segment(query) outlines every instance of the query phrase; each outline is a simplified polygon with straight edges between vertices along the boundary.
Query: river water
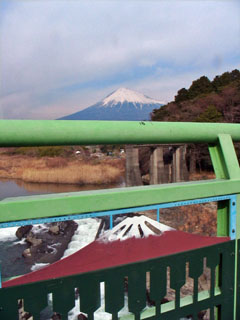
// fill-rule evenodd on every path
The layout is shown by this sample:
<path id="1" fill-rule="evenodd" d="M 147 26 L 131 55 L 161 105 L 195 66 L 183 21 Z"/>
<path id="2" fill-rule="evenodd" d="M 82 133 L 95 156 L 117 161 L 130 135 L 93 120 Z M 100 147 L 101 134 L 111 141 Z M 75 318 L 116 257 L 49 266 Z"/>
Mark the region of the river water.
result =
<path id="1" fill-rule="evenodd" d="M 21 180 L 6 179 L 0 178 L 0 200 L 11 197 L 24 196 L 34 195 L 41 194 L 58 193 L 67 192 L 81 191 L 101 189 L 106 189 L 119 187 L 123 187 L 125 186 L 124 182 L 116 184 L 100 185 L 86 185 L 66 184 L 44 183 L 33 183 L 25 182 Z"/>
<path id="2" fill-rule="evenodd" d="M 25 196 L 41 194 L 68 192 L 102 189 L 121 187 L 124 187 L 124 182 L 119 184 L 103 185 L 87 185 L 61 184 L 27 183 L 23 181 L 19 180 L 0 179 L 0 200 L 11 197 Z M 27 246 L 23 241 L 19 241 L 15 236 L 16 228 L 0 229 L 0 254 L 1 272 L 3 278 L 23 274 L 31 271 L 31 265 L 27 265 L 25 260 L 22 256 L 22 252 Z"/>

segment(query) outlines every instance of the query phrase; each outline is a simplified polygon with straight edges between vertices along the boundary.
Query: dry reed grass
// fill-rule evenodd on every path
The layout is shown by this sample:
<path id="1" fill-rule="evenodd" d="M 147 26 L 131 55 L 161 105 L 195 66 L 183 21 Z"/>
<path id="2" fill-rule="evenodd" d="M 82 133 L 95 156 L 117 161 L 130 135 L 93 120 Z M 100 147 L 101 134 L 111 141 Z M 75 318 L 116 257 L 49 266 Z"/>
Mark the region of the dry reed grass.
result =
<path id="1" fill-rule="evenodd" d="M 176 229 L 187 232 L 197 234 L 208 236 L 216 236 L 217 228 L 217 202 L 210 202 L 212 203 L 199 204 L 183 206 L 163 209 L 160 210 L 160 222 L 170 226 Z M 139 214 L 144 214 L 153 219 L 156 219 L 156 210 L 150 210 Z"/>
<path id="2" fill-rule="evenodd" d="M 89 184 L 105 184 L 114 182 L 120 178 L 120 173 L 118 169 L 111 166 L 103 165 L 105 164 L 96 165 L 82 164 L 81 166 L 73 165 L 70 167 L 56 168 L 52 168 L 52 170 L 42 169 L 43 170 L 26 169 L 22 176 L 22 180 L 30 182 L 41 182 L 56 183 Z"/>
<path id="3" fill-rule="evenodd" d="M 210 172 L 206 171 L 205 173 L 204 171 L 202 172 L 191 173 L 191 174 L 189 178 L 190 181 L 207 180 L 211 179 L 215 179 L 216 177 L 214 172 Z"/>
<path id="4" fill-rule="evenodd" d="M 5 178 L 21 179 L 27 182 L 50 183 L 86 184 L 105 184 L 118 182 L 121 178 L 124 172 L 124 165 L 121 159 L 104 160 L 97 163 L 92 162 L 91 160 L 87 161 L 81 161 L 72 159 L 68 160 L 65 158 L 58 157 L 54 158 L 31 158 L 23 156 L 1 156 L 0 161 L 0 177 Z"/>
<path id="5" fill-rule="evenodd" d="M 46 167 L 51 168 L 59 168 L 66 167 L 68 164 L 68 162 L 66 158 L 49 158 L 48 160 L 47 158 L 45 162 L 46 166 Z"/>

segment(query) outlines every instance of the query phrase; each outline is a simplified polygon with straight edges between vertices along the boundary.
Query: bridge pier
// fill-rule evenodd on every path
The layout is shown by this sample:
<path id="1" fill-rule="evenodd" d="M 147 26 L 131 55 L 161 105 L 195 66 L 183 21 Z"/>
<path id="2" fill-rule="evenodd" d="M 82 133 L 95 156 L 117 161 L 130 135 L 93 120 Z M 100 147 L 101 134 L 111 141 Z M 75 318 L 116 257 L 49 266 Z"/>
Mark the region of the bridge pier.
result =
<path id="1" fill-rule="evenodd" d="M 139 150 L 132 145 L 127 145 L 125 149 L 126 155 L 126 185 L 129 186 L 143 185 L 143 184 L 140 172 L 139 163 Z"/>
<path id="2" fill-rule="evenodd" d="M 173 153 L 172 172 L 172 182 L 176 182 L 185 181 L 188 179 L 188 172 L 186 162 L 186 145 L 183 145 L 176 148 L 174 153 Z"/>
<path id="3" fill-rule="evenodd" d="M 150 166 L 149 170 L 150 180 L 150 184 L 167 183 L 169 182 L 169 166 L 164 164 L 164 147 L 157 147 L 152 150 L 152 152 L 150 158 Z"/>
<path id="4" fill-rule="evenodd" d="M 176 145 L 172 146 L 168 145 L 161 145 L 157 146 L 149 146 L 151 153 L 149 163 L 149 170 L 150 184 L 158 184 L 174 182 L 186 181 L 188 178 L 188 171 L 186 163 L 186 145 Z M 143 185 L 139 164 L 139 148 L 142 146 L 137 146 L 128 145 L 126 148 L 126 186 Z"/>

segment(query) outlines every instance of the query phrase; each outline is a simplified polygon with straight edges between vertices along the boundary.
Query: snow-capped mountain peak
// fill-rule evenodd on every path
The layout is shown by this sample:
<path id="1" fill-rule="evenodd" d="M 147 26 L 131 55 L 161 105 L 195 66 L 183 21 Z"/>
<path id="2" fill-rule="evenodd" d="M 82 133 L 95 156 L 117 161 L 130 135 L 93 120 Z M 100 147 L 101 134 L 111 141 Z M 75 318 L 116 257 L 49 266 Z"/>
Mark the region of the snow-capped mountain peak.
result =
<path id="1" fill-rule="evenodd" d="M 164 103 L 158 100 L 152 99 L 148 97 L 141 93 L 125 88 L 119 88 L 103 99 L 95 104 L 85 109 L 75 113 L 66 116 L 61 118 L 61 120 L 104 120 L 127 121 L 137 121 L 150 120 L 150 116 L 153 109 L 157 109 L 161 107 Z"/>
<path id="2" fill-rule="evenodd" d="M 120 88 L 115 91 L 109 95 L 102 101 L 102 105 L 105 106 L 109 104 L 111 105 L 114 104 L 127 102 L 131 103 L 146 104 L 163 104 L 163 102 L 153 99 L 150 98 L 141 93 L 125 88 Z"/>

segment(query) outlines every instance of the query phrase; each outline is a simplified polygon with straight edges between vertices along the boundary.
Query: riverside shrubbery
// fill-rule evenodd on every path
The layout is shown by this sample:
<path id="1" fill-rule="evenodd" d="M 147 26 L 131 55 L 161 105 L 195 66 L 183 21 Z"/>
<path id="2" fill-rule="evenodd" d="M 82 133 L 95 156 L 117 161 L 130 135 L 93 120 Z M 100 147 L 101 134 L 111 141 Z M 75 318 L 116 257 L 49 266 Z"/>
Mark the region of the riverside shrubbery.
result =
<path id="1" fill-rule="evenodd" d="M 35 168 L 29 168 L 24 171 L 22 177 L 23 180 L 28 182 L 51 183 L 57 183 L 80 184 L 108 184 L 120 181 L 122 175 L 122 171 L 118 168 L 113 166 L 109 164 L 102 163 L 98 164 L 93 164 L 83 161 L 79 162 L 72 162 L 62 167 L 61 161 L 59 166 L 51 166 L 51 170 L 44 168 L 36 170 Z"/>
<path id="2" fill-rule="evenodd" d="M 0 178 L 7 178 L 20 179 L 27 182 L 46 183 L 55 183 L 78 184 L 84 185 L 85 184 L 106 184 L 119 183 L 124 175 L 125 165 L 125 159 L 103 159 L 101 160 L 92 158 L 84 159 L 80 159 L 76 157 L 43 157 L 25 156 L 17 154 L 11 156 L 2 154 L 0 158 Z"/>
<path id="3" fill-rule="evenodd" d="M 64 156 L 71 151 L 70 148 L 72 147 L 58 146 L 42 146 L 40 147 L 23 147 L 15 148 L 11 150 L 9 150 L 9 153 L 12 154 L 27 156 L 38 157 L 51 157 Z"/>

